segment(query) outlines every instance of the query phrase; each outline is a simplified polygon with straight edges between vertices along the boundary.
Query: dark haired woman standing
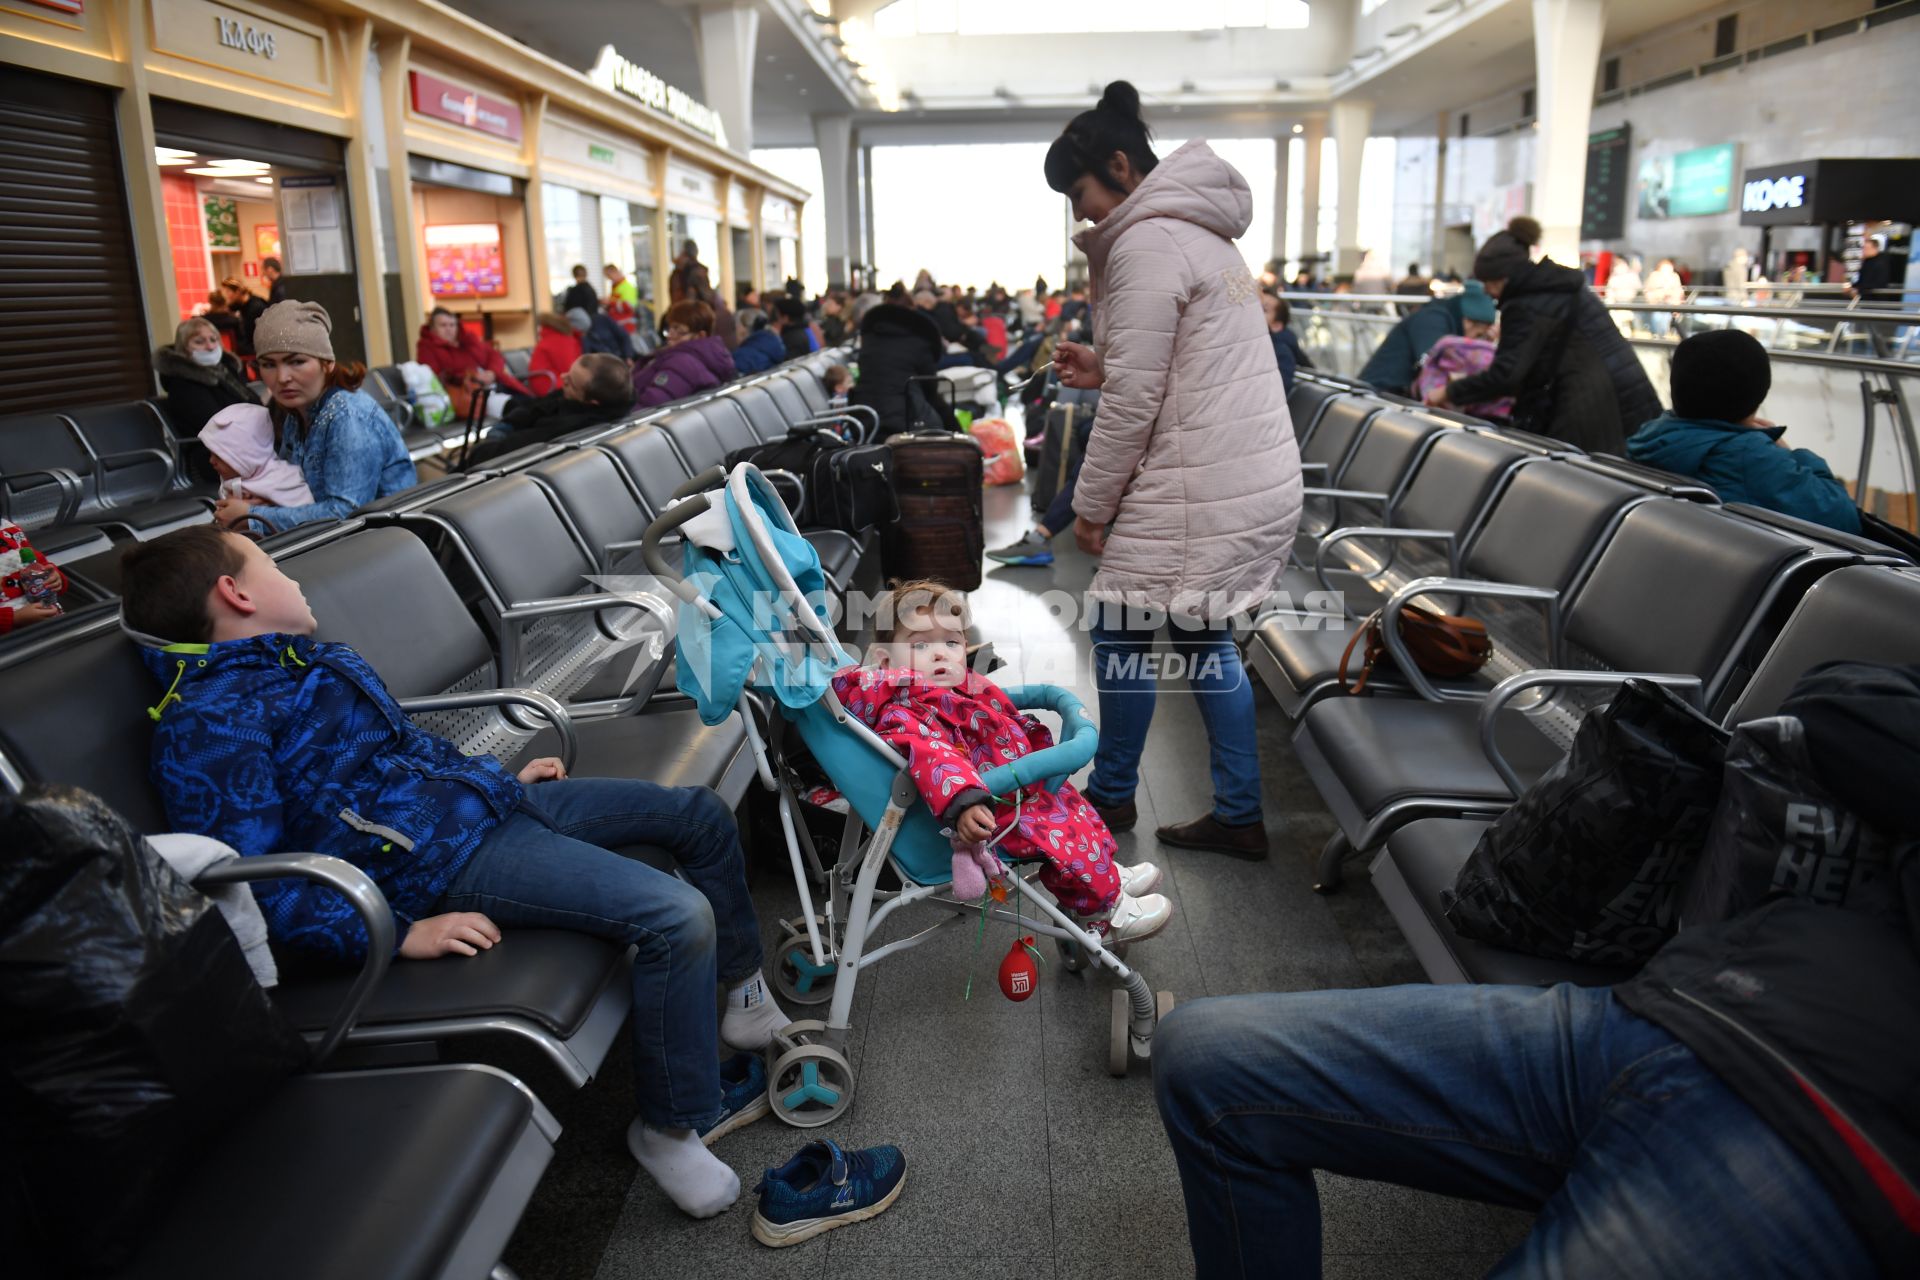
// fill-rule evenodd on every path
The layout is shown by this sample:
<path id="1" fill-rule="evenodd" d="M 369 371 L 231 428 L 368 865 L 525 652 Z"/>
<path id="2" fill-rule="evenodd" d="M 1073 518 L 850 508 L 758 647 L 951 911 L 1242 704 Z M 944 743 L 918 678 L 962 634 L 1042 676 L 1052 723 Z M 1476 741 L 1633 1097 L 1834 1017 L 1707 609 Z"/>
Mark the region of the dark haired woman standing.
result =
<path id="1" fill-rule="evenodd" d="M 1087 794 L 1115 831 L 1133 825 L 1140 761 L 1156 698 L 1149 654 L 1159 628 L 1171 621 L 1171 641 L 1199 704 L 1209 741 L 1214 800 L 1207 815 L 1157 830 L 1162 843 L 1255 859 L 1267 856 L 1252 696 L 1229 625 L 1232 616 L 1261 602 L 1285 566 L 1301 508 L 1300 460 L 1256 283 L 1234 242 L 1249 226 L 1253 201 L 1246 181 L 1200 140 L 1157 160 L 1133 85 L 1109 84 L 1097 107 L 1076 117 L 1051 147 L 1044 166 L 1049 186 L 1070 198 L 1075 215 L 1094 224 L 1074 238 L 1089 259 L 1098 348 L 1060 343 L 1055 366 L 1067 386 L 1103 390 L 1074 499 L 1077 544 L 1104 559 L 1090 589 L 1102 736 Z"/>

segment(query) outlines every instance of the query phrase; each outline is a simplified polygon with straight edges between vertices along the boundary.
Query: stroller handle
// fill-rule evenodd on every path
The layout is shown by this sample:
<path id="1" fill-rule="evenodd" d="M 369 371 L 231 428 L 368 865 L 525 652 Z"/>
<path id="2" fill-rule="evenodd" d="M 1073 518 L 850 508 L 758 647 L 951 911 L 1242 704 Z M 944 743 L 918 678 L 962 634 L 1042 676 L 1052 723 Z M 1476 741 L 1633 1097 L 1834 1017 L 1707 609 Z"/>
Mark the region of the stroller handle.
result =
<path id="1" fill-rule="evenodd" d="M 1059 715 L 1062 721 L 1062 737 L 1054 746 L 1036 751 L 1020 759 L 985 771 L 981 781 L 997 796 L 1036 782 L 1044 782 L 1050 790 L 1091 762 L 1098 745 L 1098 731 L 1080 699 L 1066 689 L 1050 685 L 1022 685 L 1004 691 L 1019 710 L 1047 710 Z"/>
<path id="2" fill-rule="evenodd" d="M 701 492 L 676 503 L 652 522 L 643 535 L 641 549 L 643 560 L 651 572 L 669 587 L 677 596 L 691 604 L 699 604 L 701 600 L 699 589 L 670 564 L 660 545 L 663 540 L 687 522 L 707 512 L 712 504 L 710 498 Z"/>
<path id="3" fill-rule="evenodd" d="M 724 466 L 717 464 L 704 471 L 687 479 L 673 490 L 672 498 L 685 498 L 702 491 L 716 488 L 725 483 L 727 474 Z"/>

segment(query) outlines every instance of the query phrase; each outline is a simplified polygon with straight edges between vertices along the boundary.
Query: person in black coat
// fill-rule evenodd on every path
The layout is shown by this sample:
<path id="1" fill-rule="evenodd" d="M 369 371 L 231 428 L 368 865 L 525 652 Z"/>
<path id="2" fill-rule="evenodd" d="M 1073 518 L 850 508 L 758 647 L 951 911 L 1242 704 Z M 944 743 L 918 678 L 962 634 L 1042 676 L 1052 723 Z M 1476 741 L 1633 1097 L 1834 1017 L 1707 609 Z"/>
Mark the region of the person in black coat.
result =
<path id="1" fill-rule="evenodd" d="M 221 288 L 226 297 L 230 310 L 237 320 L 236 337 L 236 351 L 240 356 L 249 357 L 254 354 L 253 335 L 255 325 L 266 310 L 268 304 L 251 290 L 237 277 L 229 276 L 221 281 Z"/>
<path id="2" fill-rule="evenodd" d="M 240 361 L 223 349 L 215 325 L 204 318 L 191 318 L 178 325 L 174 344 L 156 348 L 153 362 L 165 395 L 164 409 L 178 439 L 192 440 L 215 413 L 233 404 L 261 402 L 248 385 Z"/>
<path id="3" fill-rule="evenodd" d="M 811 353 L 812 347 L 809 337 L 807 308 L 801 303 L 789 296 L 777 298 L 773 305 L 780 318 L 779 332 L 783 343 L 786 359 L 803 358 Z"/>
<path id="4" fill-rule="evenodd" d="M 564 293 L 558 309 L 563 313 L 575 309 L 584 310 L 590 317 L 598 314 L 600 310 L 599 300 L 595 289 L 590 281 L 587 266 L 577 263 L 571 270 L 572 283 Z"/>
<path id="5" fill-rule="evenodd" d="M 495 433 L 471 451 L 462 462 L 462 469 L 469 470 L 505 454 L 587 428 L 617 422 L 632 412 L 634 395 L 629 367 L 625 361 L 606 353 L 589 353 L 577 359 L 559 388 L 542 396 L 518 398 L 503 413 L 504 430 Z"/>
<path id="6" fill-rule="evenodd" d="M 1428 395 L 1428 403 L 1441 407 L 1483 403 L 1510 396 L 1515 399 L 1512 425 L 1593 452 L 1622 454 L 1626 436 L 1662 413 L 1661 404 L 1635 354 L 1579 271 L 1545 259 L 1532 263 L 1528 250 L 1541 239 L 1539 223 L 1522 215 L 1488 240 L 1475 259 L 1474 274 L 1499 301 L 1500 333 L 1495 360 L 1485 372 L 1458 379 Z"/>
<path id="7" fill-rule="evenodd" d="M 925 311 L 893 304 L 882 304 L 870 308 L 860 325 L 860 379 L 849 398 L 851 403 L 869 405 L 879 414 L 882 438 L 910 429 L 914 419 L 909 397 L 926 402 L 925 393 L 911 384 L 913 379 L 935 375 L 945 346 L 933 318 Z"/>

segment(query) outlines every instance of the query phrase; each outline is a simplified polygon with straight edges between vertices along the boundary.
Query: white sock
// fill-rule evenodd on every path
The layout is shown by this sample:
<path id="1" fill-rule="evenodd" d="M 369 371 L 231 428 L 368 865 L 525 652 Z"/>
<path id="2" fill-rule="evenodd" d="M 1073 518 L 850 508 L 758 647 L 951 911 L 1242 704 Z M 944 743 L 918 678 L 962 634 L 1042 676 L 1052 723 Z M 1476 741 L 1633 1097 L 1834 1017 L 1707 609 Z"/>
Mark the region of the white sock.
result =
<path id="1" fill-rule="evenodd" d="M 762 971 L 756 971 L 752 976 L 728 989 L 720 1031 L 721 1038 L 726 1045 L 738 1051 L 757 1051 L 765 1049 L 772 1042 L 774 1035 L 792 1021 L 776 1003 Z"/>
<path id="2" fill-rule="evenodd" d="M 738 1199 L 741 1189 L 740 1179 L 730 1167 L 712 1154 L 692 1129 L 659 1130 L 646 1126 L 637 1117 L 631 1124 L 626 1137 L 631 1154 L 682 1211 L 695 1218 L 707 1218 L 723 1212 Z"/>

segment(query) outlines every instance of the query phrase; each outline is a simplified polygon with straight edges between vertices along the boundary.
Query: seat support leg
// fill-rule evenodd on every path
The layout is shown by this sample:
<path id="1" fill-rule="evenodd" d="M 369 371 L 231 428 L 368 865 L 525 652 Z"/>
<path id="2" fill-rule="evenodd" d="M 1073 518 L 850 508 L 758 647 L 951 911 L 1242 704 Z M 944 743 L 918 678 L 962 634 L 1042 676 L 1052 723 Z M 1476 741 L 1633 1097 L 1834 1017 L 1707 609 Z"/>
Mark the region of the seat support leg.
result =
<path id="1" fill-rule="evenodd" d="M 1343 862 L 1353 851 L 1351 843 L 1342 831 L 1336 830 L 1323 847 L 1318 859 L 1314 889 L 1316 893 L 1326 894 L 1336 891 L 1343 883 Z"/>

